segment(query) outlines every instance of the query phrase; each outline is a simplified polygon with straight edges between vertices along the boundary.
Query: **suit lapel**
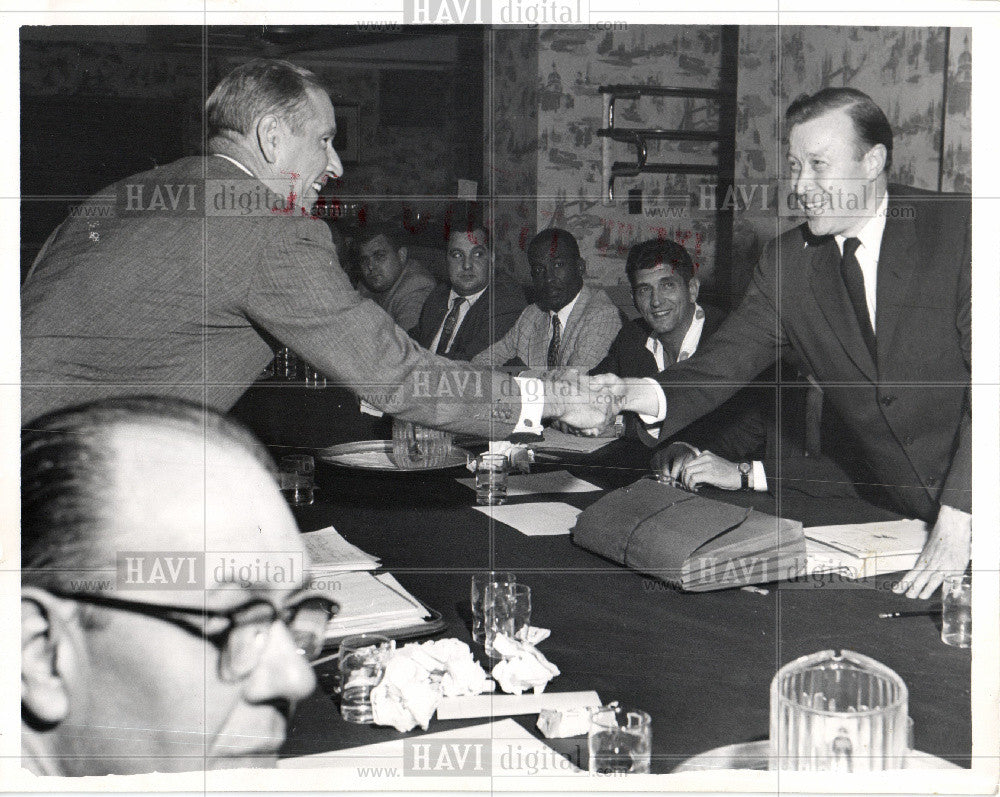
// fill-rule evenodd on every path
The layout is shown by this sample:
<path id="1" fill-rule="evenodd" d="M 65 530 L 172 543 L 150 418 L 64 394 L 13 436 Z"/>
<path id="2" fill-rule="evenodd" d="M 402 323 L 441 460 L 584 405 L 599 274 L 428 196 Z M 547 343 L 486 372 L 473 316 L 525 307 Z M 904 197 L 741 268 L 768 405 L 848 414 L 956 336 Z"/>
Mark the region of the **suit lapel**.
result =
<path id="1" fill-rule="evenodd" d="M 916 274 L 919 255 L 916 245 L 916 230 L 912 219 L 896 219 L 889 213 L 881 245 L 877 270 L 876 299 L 876 338 L 878 345 L 878 357 L 881 364 L 891 349 L 899 318 L 912 282 Z"/>
<path id="2" fill-rule="evenodd" d="M 840 251 L 832 236 L 828 241 L 808 245 L 807 252 L 810 259 L 811 271 L 810 282 L 815 299 L 827 321 L 850 358 L 873 382 L 877 379 L 875 365 L 864 341 L 840 273 Z"/>
<path id="3" fill-rule="evenodd" d="M 464 344 L 474 335 L 480 323 L 481 319 L 485 319 L 488 324 L 489 315 L 490 289 L 488 286 L 486 290 L 475 303 L 471 305 L 462 321 L 461 325 L 458 329 L 452 349 L 458 347 L 460 341 Z"/>

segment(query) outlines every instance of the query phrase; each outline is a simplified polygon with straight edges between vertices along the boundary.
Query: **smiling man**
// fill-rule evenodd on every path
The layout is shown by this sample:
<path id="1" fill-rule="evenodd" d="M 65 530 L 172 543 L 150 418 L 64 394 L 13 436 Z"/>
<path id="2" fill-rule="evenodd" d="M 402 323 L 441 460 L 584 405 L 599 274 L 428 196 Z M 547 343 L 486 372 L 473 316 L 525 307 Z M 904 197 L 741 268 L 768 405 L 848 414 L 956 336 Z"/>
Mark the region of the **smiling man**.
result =
<path id="1" fill-rule="evenodd" d="M 37 774 L 78 776 L 274 765 L 296 702 L 310 694 L 316 683 L 308 659 L 317 655 L 333 602 L 304 588 L 308 563 L 295 522 L 277 487 L 268 455 L 248 432 L 217 414 L 180 401 L 137 397 L 107 400 L 45 416 L 22 435 L 22 764 Z"/>
<path id="2" fill-rule="evenodd" d="M 870 497 L 905 515 L 926 520 L 933 528 L 915 567 L 895 587 L 910 597 L 928 598 L 948 573 L 964 571 L 969 562 L 971 533 L 971 299 L 970 198 L 887 184 L 893 151 L 893 133 L 884 113 L 865 93 L 849 88 L 828 88 L 796 100 L 787 111 L 789 174 L 795 209 L 805 221 L 767 244 L 744 301 L 696 356 L 664 371 L 654 381 L 638 382 L 628 387 L 628 407 L 646 415 L 646 421 L 662 420 L 661 434 L 669 437 L 720 403 L 787 352 L 794 353 L 822 388 L 856 452 L 857 481 L 866 484 Z"/>

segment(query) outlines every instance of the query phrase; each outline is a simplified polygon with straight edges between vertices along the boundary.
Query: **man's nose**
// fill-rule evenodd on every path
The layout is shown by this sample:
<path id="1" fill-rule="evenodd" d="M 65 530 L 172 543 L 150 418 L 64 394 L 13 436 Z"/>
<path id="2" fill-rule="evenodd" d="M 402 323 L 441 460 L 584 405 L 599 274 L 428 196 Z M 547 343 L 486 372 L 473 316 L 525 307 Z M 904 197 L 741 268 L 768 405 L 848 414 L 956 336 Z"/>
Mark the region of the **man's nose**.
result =
<path id="1" fill-rule="evenodd" d="M 244 692 L 246 699 L 252 703 L 260 703 L 283 699 L 294 703 L 308 696 L 315 688 L 316 678 L 308 661 L 299 652 L 289 629 L 284 623 L 276 622 L 271 629 L 266 647 L 254 672 L 249 676 Z"/>
<path id="2" fill-rule="evenodd" d="M 331 144 L 329 147 L 328 156 L 327 169 L 336 179 L 344 175 L 344 169 L 342 163 L 337 153 Z"/>

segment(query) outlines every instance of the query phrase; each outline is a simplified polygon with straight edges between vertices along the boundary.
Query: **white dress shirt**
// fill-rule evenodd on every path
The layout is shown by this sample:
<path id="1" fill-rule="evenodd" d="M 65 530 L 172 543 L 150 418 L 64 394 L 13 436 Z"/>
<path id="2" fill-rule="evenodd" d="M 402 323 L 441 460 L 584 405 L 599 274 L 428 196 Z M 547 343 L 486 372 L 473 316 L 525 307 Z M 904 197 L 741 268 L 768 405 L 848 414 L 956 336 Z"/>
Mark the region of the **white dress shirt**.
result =
<path id="1" fill-rule="evenodd" d="M 460 306 L 456 324 L 451 336 L 444 351 L 450 351 L 456 336 L 465 318 L 472 306 L 483 294 L 486 290 L 488 286 L 475 293 L 467 296 L 461 296 L 453 290 L 450 291 L 447 303 L 447 310 L 435 336 L 428 347 L 431 352 L 436 351 L 443 329 L 451 308 L 455 299 L 460 298 L 464 300 Z"/>
<path id="2" fill-rule="evenodd" d="M 579 291 L 571 301 L 558 311 L 549 311 L 550 323 L 550 336 L 549 340 L 551 343 L 551 320 L 553 316 L 559 316 L 561 334 L 565 335 L 566 326 L 573 309 L 579 298 L 580 295 Z"/>
<path id="3" fill-rule="evenodd" d="M 857 248 L 855 255 L 862 272 L 867 306 L 873 331 L 875 331 L 877 274 L 878 261 L 886 220 L 888 201 L 888 193 L 882 199 L 875 214 L 856 236 L 862 244 Z M 844 243 L 848 236 L 836 235 L 835 240 L 842 256 Z"/>

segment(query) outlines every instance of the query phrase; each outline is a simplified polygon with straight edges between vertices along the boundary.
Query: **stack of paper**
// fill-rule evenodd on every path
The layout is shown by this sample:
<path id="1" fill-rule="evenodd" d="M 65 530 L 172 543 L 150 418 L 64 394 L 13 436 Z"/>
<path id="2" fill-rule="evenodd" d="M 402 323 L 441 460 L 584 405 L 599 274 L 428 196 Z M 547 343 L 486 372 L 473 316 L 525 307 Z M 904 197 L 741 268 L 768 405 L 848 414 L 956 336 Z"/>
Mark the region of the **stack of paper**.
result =
<path id="1" fill-rule="evenodd" d="M 357 633 L 375 632 L 412 626 L 425 621 L 429 616 L 428 612 L 391 574 L 385 573 L 377 575 L 364 571 L 339 573 L 330 581 L 329 594 L 341 607 L 327 626 L 326 635 L 329 639 Z"/>
<path id="2" fill-rule="evenodd" d="M 805 528 L 805 534 L 809 573 L 837 573 L 853 579 L 909 570 L 913 567 L 927 540 L 929 529 L 925 522 L 917 520 L 899 520 L 869 523 Z"/>
<path id="3" fill-rule="evenodd" d="M 350 543 L 332 527 L 302 534 L 302 539 L 312 564 L 310 572 L 315 576 L 325 576 L 340 572 L 374 570 L 380 566 L 380 560 Z"/>

